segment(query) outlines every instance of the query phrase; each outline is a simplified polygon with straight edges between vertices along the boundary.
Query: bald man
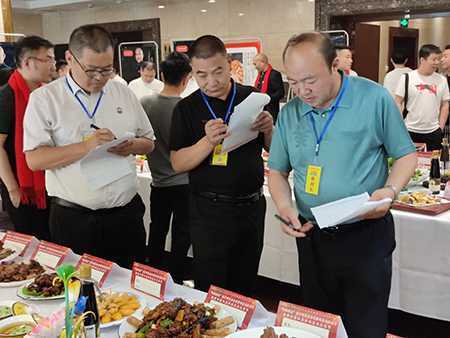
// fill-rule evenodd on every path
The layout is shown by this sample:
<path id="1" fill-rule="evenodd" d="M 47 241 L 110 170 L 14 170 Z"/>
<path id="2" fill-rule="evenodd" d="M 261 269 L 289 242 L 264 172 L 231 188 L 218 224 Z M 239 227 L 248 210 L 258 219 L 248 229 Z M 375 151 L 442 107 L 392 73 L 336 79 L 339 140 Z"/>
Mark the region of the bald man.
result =
<path id="1" fill-rule="evenodd" d="M 253 63 L 258 72 L 258 76 L 255 82 L 254 86 L 257 90 L 270 96 L 271 100 L 265 108 L 265 110 L 271 113 L 275 123 L 277 118 L 280 108 L 279 104 L 285 93 L 284 88 L 282 77 L 280 72 L 272 68 L 271 64 L 269 62 L 268 58 L 265 54 L 259 53 L 254 58 Z"/>

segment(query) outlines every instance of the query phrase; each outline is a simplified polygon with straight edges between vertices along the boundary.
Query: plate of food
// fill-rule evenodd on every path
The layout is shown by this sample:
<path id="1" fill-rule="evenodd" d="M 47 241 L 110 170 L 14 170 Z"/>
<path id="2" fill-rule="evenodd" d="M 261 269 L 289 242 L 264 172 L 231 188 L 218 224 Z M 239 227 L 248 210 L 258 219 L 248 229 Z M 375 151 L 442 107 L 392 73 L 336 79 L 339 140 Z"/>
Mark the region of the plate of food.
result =
<path id="1" fill-rule="evenodd" d="M 23 337 L 32 331 L 32 330 L 37 324 L 33 316 L 29 315 L 19 315 L 21 316 L 16 316 L 8 318 L 0 322 L 0 337 L 5 338 L 19 338 Z"/>
<path id="2" fill-rule="evenodd" d="M 126 319 L 128 317 L 142 310 L 145 305 L 145 300 L 133 293 L 127 292 L 110 291 L 108 292 L 102 292 L 97 298 L 97 303 L 100 320 L 100 328 L 103 329 L 122 324 Z"/>
<path id="3" fill-rule="evenodd" d="M 191 305 L 181 298 L 177 298 L 168 302 L 163 302 L 158 305 L 152 310 L 145 308 L 139 317 L 131 316 L 119 327 L 119 334 L 120 338 L 142 338 L 147 337 L 152 333 L 170 338 L 181 337 L 185 338 L 218 337 L 224 337 L 236 331 L 237 325 L 234 319 L 224 310 L 216 306 L 200 303 Z"/>
<path id="4" fill-rule="evenodd" d="M 43 273 L 36 277 L 33 282 L 21 287 L 17 290 L 17 294 L 20 298 L 28 300 L 38 301 L 43 300 L 47 300 L 64 299 L 64 286 L 62 281 L 57 278 L 57 273 Z"/>
<path id="5" fill-rule="evenodd" d="M 422 183 L 427 180 L 429 175 L 429 171 L 424 169 L 420 169 L 418 167 L 415 171 L 414 175 L 411 178 L 408 184 L 408 186 L 415 186 L 417 185 L 422 186 Z"/>
<path id="6" fill-rule="evenodd" d="M 302 330 L 293 328 L 285 327 L 268 327 L 266 328 L 256 328 L 243 330 L 239 331 L 227 336 L 227 338 L 321 338 L 319 335 Z"/>
<path id="7" fill-rule="evenodd" d="M 404 193 L 400 194 L 398 198 L 397 202 L 410 206 L 415 207 L 425 207 L 438 205 L 446 203 L 450 203 L 449 201 L 438 196 L 427 193 L 429 192 L 425 192 L 419 191 L 421 192 Z"/>
<path id="8" fill-rule="evenodd" d="M 32 260 L 27 262 L 4 262 L 0 263 L 0 287 L 16 287 L 32 282 L 35 277 L 43 273 L 46 270 L 36 261 Z"/>
<path id="9" fill-rule="evenodd" d="M 4 247 L 2 242 L 0 242 L 0 262 L 6 262 L 11 261 L 18 257 L 20 254 L 19 252 L 12 250 L 14 249 L 6 248 Z"/>
<path id="10" fill-rule="evenodd" d="M 35 307 L 31 305 L 24 303 L 20 301 L 10 300 L 6 300 L 8 301 L 0 301 L 0 320 L 3 320 L 9 317 L 30 314 L 35 313 L 37 312 Z"/>

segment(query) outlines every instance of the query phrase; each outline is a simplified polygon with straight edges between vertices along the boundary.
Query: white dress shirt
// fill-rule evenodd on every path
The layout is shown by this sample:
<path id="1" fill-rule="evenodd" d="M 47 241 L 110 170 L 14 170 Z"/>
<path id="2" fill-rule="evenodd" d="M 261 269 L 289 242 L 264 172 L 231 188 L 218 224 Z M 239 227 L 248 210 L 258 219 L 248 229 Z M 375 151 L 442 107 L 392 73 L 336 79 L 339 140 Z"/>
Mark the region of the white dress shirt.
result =
<path id="1" fill-rule="evenodd" d="M 90 125 L 94 124 L 101 128 L 109 128 L 118 138 L 128 132 L 132 132 L 138 137 L 145 137 L 154 140 L 154 132 L 147 116 L 140 103 L 129 89 L 115 81 L 108 81 L 102 92 L 89 94 L 79 87 L 69 75 L 54 81 L 32 92 L 25 114 L 24 123 L 24 151 L 30 151 L 42 146 L 57 147 L 82 142 L 85 137 L 94 132 Z M 122 206 L 130 202 L 137 192 L 137 181 L 135 161 L 135 157 L 130 155 L 128 159 L 132 173 L 96 190 L 90 187 L 80 168 L 80 161 L 55 169 L 46 170 L 46 186 L 49 196 L 55 196 L 94 210 Z M 74 92 L 90 112 L 93 112 L 101 95 L 97 111 L 91 119 L 76 98 Z"/>
<path id="2" fill-rule="evenodd" d="M 163 90 L 164 84 L 163 82 L 155 78 L 154 80 L 149 83 L 144 82 L 141 77 L 131 81 L 128 86 L 133 92 L 139 100 L 143 97 L 147 95 L 150 95 L 154 93 L 159 94 Z"/>

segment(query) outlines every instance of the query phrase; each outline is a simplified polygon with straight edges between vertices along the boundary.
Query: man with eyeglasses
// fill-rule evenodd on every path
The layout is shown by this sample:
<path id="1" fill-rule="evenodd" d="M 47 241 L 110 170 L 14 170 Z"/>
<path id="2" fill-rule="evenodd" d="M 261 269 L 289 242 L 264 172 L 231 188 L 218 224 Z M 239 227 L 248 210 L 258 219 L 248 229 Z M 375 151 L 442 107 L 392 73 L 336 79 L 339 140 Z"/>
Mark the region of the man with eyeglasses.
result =
<path id="1" fill-rule="evenodd" d="M 149 154 L 154 148 L 154 133 L 146 114 L 136 97 L 129 89 L 115 81 L 109 81 L 113 68 L 113 43 L 110 33 L 97 25 L 86 25 L 75 29 L 71 34 L 66 59 L 70 68 L 69 74 L 36 91 L 31 95 L 24 122 L 24 149 L 29 167 L 35 170 L 46 170 L 46 185 L 48 193 L 52 198 L 50 216 L 50 230 L 52 241 L 71 248 L 78 254 L 87 253 L 113 261 L 124 267 L 130 267 L 133 261 L 140 260 L 145 244 L 145 231 L 143 221 L 145 207 L 137 192 L 137 182 L 134 154 Z M 80 160 L 95 148 L 127 133 L 132 132 L 136 137 L 109 149 L 111 153 L 127 158 L 133 172 L 101 187 L 94 188 L 88 182 L 86 171 L 81 170 Z M 105 167 L 105 175 L 113 168 Z"/>
<path id="2" fill-rule="evenodd" d="M 30 93 L 46 82 L 50 81 L 55 67 L 53 46 L 51 42 L 37 36 L 29 36 L 18 41 L 15 47 L 15 60 L 17 68 L 10 77 L 7 84 L 0 88 L 0 192 L 4 208 L 18 232 L 33 235 L 41 239 L 49 240 L 48 211 L 47 198 L 45 188 L 44 171 L 33 171 L 28 167 L 23 150 L 23 120 Z"/>

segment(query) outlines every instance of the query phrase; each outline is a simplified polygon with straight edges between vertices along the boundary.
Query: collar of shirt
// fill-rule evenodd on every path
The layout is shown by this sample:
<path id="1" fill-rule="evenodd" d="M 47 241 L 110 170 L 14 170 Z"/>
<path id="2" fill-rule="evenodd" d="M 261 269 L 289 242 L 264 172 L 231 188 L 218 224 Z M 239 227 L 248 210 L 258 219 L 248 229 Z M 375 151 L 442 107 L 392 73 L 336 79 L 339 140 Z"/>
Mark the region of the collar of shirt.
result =
<path id="1" fill-rule="evenodd" d="M 96 96 L 101 92 L 97 93 L 93 94 L 93 95 L 87 92 L 78 85 L 75 81 L 70 73 L 70 71 L 68 75 L 67 74 L 67 79 L 70 86 L 74 94 L 78 95 L 80 93 L 87 97 L 94 96 Z M 102 91 L 104 95 L 105 93 L 105 89 L 106 85 L 102 88 L 101 93 Z"/>
<path id="2" fill-rule="evenodd" d="M 337 98 L 339 95 L 339 93 L 342 89 L 342 81 L 344 77 L 345 76 L 341 70 L 337 71 L 340 73 L 341 77 L 341 87 L 338 93 L 334 99 L 332 104 L 327 108 L 323 109 L 315 108 L 308 104 L 302 101 L 301 100 L 302 112 L 302 116 L 305 116 L 312 112 L 313 113 L 317 115 L 322 114 L 326 114 L 333 109 L 334 106 Z M 352 104 L 351 95 L 349 95 L 349 94 L 351 90 L 350 85 L 351 87 L 351 82 L 349 77 L 347 77 L 348 82 L 346 91 L 343 96 L 339 105 L 338 108 L 350 108 Z"/>

